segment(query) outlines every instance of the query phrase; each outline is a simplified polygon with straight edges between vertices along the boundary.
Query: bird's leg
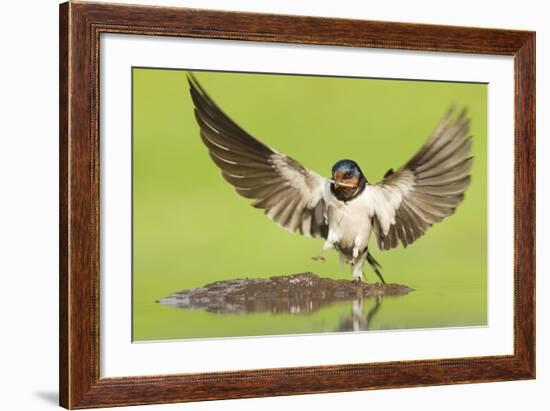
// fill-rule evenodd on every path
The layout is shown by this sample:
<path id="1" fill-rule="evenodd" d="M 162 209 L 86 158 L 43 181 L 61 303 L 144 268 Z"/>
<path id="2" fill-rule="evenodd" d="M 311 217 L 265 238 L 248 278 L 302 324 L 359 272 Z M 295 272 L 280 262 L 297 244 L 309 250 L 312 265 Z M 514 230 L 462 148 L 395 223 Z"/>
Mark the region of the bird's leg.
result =
<path id="1" fill-rule="evenodd" d="M 358 235 L 355 239 L 353 248 L 352 253 L 353 258 L 352 261 L 352 275 L 355 283 L 356 282 L 360 285 L 364 276 L 363 268 L 365 263 L 366 254 L 365 252 L 361 253 L 363 246 L 362 248 L 363 239 Z"/>
<path id="2" fill-rule="evenodd" d="M 321 261 L 325 262 L 326 260 L 323 254 L 324 254 L 324 249 L 322 249 L 320 253 L 316 256 L 314 256 L 313 255 L 312 260 L 317 261 Z"/>
<path id="3" fill-rule="evenodd" d="M 357 259 L 359 255 L 359 246 L 356 242 L 356 244 L 353 249 L 353 259 L 356 260 L 357 260 Z"/>
<path id="4" fill-rule="evenodd" d="M 364 247 L 364 242 L 365 242 L 362 235 L 361 234 L 357 234 L 354 240 L 354 246 L 352 252 L 353 259 L 355 264 L 358 260 L 360 258 L 360 254 Z M 362 259 L 365 256 L 361 256 Z"/>
<path id="5" fill-rule="evenodd" d="M 347 261 L 345 255 L 341 253 L 339 254 L 340 268 L 340 273 L 344 273 L 345 271 L 345 265 Z"/>
<path id="6" fill-rule="evenodd" d="M 358 257 L 359 258 L 354 259 L 352 266 L 352 271 L 353 281 L 359 283 L 357 284 L 361 284 L 363 276 L 363 269 L 365 261 L 365 253 L 362 253 L 364 254 Z"/>
<path id="7" fill-rule="evenodd" d="M 315 261 L 326 261 L 324 256 L 324 252 L 334 248 L 334 244 L 332 242 L 326 241 L 319 255 L 313 257 L 311 258 Z"/>

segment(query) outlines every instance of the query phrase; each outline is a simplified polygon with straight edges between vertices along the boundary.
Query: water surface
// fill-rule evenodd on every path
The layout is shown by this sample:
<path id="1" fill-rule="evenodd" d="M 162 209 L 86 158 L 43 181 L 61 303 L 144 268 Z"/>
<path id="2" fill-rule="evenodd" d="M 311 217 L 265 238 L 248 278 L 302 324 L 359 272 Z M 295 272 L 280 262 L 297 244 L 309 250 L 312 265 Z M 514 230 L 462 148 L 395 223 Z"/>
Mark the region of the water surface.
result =
<path id="1" fill-rule="evenodd" d="M 236 337 L 359 331 L 370 331 L 474 326 L 487 325 L 486 310 L 472 309 L 486 304 L 485 293 L 475 287 L 453 287 L 451 288 L 433 288 L 414 291 L 404 296 L 394 296 L 376 297 L 337 302 L 320 307 L 312 311 L 303 308 L 299 309 L 277 310 L 276 312 L 242 312 L 238 314 L 213 313 L 202 310 L 184 309 L 173 306 L 160 304 L 154 301 L 136 306 L 136 316 L 140 322 L 137 340 L 151 340 Z"/>

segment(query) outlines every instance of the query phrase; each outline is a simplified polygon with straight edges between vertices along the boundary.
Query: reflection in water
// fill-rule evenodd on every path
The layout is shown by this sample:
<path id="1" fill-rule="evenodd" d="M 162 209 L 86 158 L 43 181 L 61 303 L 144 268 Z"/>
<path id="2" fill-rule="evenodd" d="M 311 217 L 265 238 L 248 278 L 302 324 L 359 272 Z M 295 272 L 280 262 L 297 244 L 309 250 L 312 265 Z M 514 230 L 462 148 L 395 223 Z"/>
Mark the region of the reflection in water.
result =
<path id="1" fill-rule="evenodd" d="M 369 309 L 365 315 L 364 310 L 364 303 L 365 299 L 359 298 L 352 301 L 351 308 L 351 314 L 348 315 L 341 318 L 339 325 L 338 331 L 364 331 L 368 330 L 372 320 L 379 311 L 382 301 L 382 296 L 374 297 L 375 302 L 373 307 Z"/>
<path id="2" fill-rule="evenodd" d="M 310 315 L 336 303 L 349 303 L 349 313 L 340 317 L 337 331 L 364 331 L 369 330 L 372 320 L 379 312 L 383 298 L 381 294 L 368 297 L 364 295 L 365 288 L 359 285 L 354 288 L 330 290 L 318 288 L 313 293 L 311 287 L 302 288 L 298 287 L 281 289 L 274 286 L 268 289 L 257 286 L 264 283 L 248 280 L 232 280 L 228 282 L 211 284 L 201 288 L 187 290 L 173 294 L 159 301 L 159 303 L 184 309 L 201 310 L 218 314 L 234 314 L 267 313 L 285 315 Z M 246 290 L 241 289 L 242 281 L 247 281 Z M 365 312 L 366 308 L 371 301 L 375 303 Z M 374 285 L 367 287 L 378 287 Z"/>
<path id="3" fill-rule="evenodd" d="M 364 331 L 369 330 L 373 319 L 380 311 L 383 297 L 379 295 L 371 297 L 365 297 L 359 292 L 351 298 L 339 294 L 321 293 L 312 293 L 308 292 L 300 293 L 293 292 L 282 296 L 276 293 L 264 294 L 262 298 L 249 298 L 244 294 L 232 295 L 228 299 L 226 294 L 223 298 L 217 298 L 215 293 L 211 291 L 208 295 L 192 293 L 176 293 L 160 301 L 161 304 L 168 305 L 184 309 L 201 310 L 217 314 L 236 314 L 269 313 L 277 315 L 311 315 L 323 309 L 336 303 L 348 303 L 347 309 L 349 313 L 341 316 L 336 331 Z M 372 306 L 365 312 L 371 302 Z M 196 291 L 201 289 L 192 289 Z"/>
<path id="4" fill-rule="evenodd" d="M 218 338 L 342 332 L 357 330 L 361 332 L 371 332 L 375 330 L 394 330 L 487 325 L 486 291 L 477 287 L 423 288 L 413 293 L 396 295 L 389 293 L 387 288 L 380 287 L 384 294 L 374 293 L 380 286 L 370 284 L 370 295 L 358 296 L 356 292 L 358 285 L 341 285 L 336 280 L 325 284 L 308 280 L 304 277 L 302 282 L 296 283 L 294 277 L 281 283 L 248 281 L 246 286 L 240 287 L 236 281 L 225 282 L 198 288 L 193 291 L 187 290 L 176 293 L 156 303 L 151 302 L 138 318 L 147 320 L 148 333 L 138 334 L 136 340 L 199 338 Z"/>

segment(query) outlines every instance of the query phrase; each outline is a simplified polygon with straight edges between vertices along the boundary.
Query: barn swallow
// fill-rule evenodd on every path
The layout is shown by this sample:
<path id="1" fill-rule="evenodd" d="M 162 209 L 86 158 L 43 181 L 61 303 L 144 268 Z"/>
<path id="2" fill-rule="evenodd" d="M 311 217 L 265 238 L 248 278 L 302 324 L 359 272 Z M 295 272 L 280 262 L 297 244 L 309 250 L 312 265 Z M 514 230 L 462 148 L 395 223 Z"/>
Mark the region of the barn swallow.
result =
<path id="1" fill-rule="evenodd" d="M 193 76 L 189 74 L 188 79 L 196 119 L 200 129 L 200 136 L 223 177 L 243 197 L 253 200 L 252 206 L 263 210 L 270 219 L 290 231 L 314 238 L 324 238 L 325 242 L 318 259 L 324 259 L 323 252 L 334 248 L 339 254 L 341 262 L 351 264 L 353 280 L 361 283 L 366 261 L 384 284 L 380 265 L 370 253 L 368 246 L 370 236 L 374 231 L 379 250 L 390 250 L 401 245 L 406 247 L 422 236 L 434 224 L 451 215 L 462 201 L 471 178 L 469 173 L 474 158 L 469 155 L 473 138 L 469 135 L 470 121 L 464 109 L 457 117 L 451 108 L 425 143 L 408 162 L 396 171 L 390 169 L 379 183 L 370 184 L 358 164 L 350 159 L 338 160 L 331 169 L 331 178 L 326 178 L 305 167 L 298 161 L 266 145 L 241 128 L 218 107 Z"/>

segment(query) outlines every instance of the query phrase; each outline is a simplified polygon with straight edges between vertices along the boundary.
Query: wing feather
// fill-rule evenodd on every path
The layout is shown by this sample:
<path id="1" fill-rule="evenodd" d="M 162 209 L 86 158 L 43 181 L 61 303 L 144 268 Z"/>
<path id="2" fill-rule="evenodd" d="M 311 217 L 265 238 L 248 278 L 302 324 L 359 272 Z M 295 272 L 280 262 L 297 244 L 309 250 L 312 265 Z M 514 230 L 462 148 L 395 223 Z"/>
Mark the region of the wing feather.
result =
<path id="1" fill-rule="evenodd" d="M 306 168 L 297 161 L 274 150 L 252 136 L 230 119 L 212 100 L 194 77 L 190 74 L 189 79 L 190 93 L 195 106 L 195 117 L 200 129 L 200 136 L 207 149 L 212 160 L 220 170 L 223 177 L 243 197 L 255 200 L 252 204 L 255 208 L 263 209 L 269 218 L 290 231 L 313 237 L 326 237 L 328 232 L 326 217 L 326 203 L 323 197 L 328 180 Z"/>
<path id="2" fill-rule="evenodd" d="M 453 121 L 453 111 L 450 110 L 427 141 L 407 163 L 396 172 L 386 174 L 385 178 L 377 184 L 366 186 L 366 200 L 369 204 L 378 245 L 381 250 L 388 250 L 396 247 L 401 243 L 405 248 L 422 236 L 434 224 L 453 214 L 460 203 L 464 200 L 465 192 L 471 181 L 469 173 L 474 159 L 469 156 L 472 144 L 472 138 L 469 134 L 470 122 L 464 110 Z"/>

